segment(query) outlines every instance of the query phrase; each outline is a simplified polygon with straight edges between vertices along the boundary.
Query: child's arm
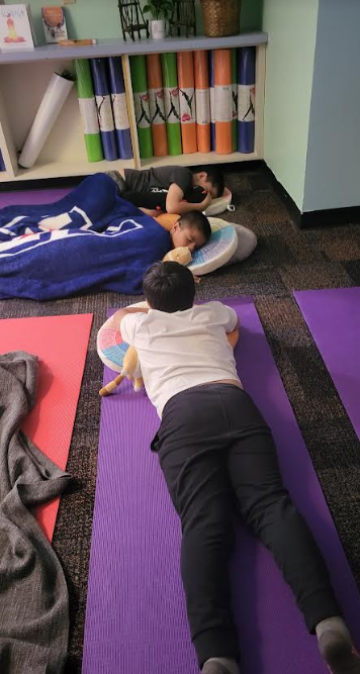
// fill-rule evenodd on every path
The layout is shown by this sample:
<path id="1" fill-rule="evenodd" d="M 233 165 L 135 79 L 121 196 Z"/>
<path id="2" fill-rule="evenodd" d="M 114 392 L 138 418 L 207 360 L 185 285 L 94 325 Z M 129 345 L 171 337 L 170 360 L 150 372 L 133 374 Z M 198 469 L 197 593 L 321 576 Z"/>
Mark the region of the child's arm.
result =
<path id="1" fill-rule="evenodd" d="M 111 322 L 111 325 L 115 328 L 119 329 L 121 322 L 124 317 L 125 316 L 130 313 L 148 313 L 149 309 L 150 308 L 131 307 L 127 307 L 129 308 L 123 308 L 118 310 L 113 314 Z"/>
<path id="2" fill-rule="evenodd" d="M 204 211 L 208 207 L 211 202 L 211 197 L 208 193 L 205 198 L 202 202 L 198 203 L 188 203 L 183 201 L 184 197 L 184 193 L 182 189 L 174 182 L 170 187 L 167 195 L 166 202 L 166 209 L 168 213 L 183 215 L 191 211 Z"/>

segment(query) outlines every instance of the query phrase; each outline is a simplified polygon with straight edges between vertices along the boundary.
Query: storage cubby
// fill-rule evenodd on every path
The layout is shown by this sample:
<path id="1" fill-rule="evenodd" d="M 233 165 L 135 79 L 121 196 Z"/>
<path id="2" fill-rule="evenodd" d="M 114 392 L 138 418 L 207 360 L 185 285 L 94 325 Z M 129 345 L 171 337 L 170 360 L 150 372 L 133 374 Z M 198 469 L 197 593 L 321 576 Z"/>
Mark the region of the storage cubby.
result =
<path id="1" fill-rule="evenodd" d="M 64 48 L 56 46 L 40 47 L 28 52 L 0 53 L 0 146 L 6 168 L 0 175 L 0 182 L 30 180 L 92 174 L 96 172 L 124 168 L 147 168 L 172 164 L 190 165 L 249 161 L 263 157 L 263 118 L 265 73 L 266 33 L 257 33 L 223 38 L 194 38 L 190 40 L 176 38 L 159 41 L 148 40 L 136 43 L 112 40 L 87 47 Z M 255 110 L 256 114 L 255 151 L 250 154 L 233 153 L 224 156 L 215 152 L 187 154 L 140 160 L 129 61 L 129 55 L 140 53 L 157 53 L 206 49 L 233 48 L 242 46 L 255 46 L 257 50 L 256 65 L 256 89 Z M 28 133 L 48 83 L 53 72 L 74 71 L 74 59 L 112 56 L 121 54 L 129 120 L 133 149 L 133 158 L 129 160 L 104 161 L 91 163 L 87 159 L 76 87 L 72 90 L 56 123 L 49 136 L 35 165 L 28 170 L 18 166 L 18 156 Z"/>

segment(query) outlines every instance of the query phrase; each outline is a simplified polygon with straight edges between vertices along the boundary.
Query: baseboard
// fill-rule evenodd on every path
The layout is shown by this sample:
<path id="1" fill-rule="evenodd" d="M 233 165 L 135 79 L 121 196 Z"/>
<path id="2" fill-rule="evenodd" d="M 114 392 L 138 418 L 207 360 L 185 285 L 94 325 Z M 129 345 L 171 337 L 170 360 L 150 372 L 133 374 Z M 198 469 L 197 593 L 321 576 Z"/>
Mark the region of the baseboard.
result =
<path id="1" fill-rule="evenodd" d="M 334 209 L 329 209 L 301 212 L 292 198 L 278 180 L 268 166 L 264 163 L 264 168 L 275 192 L 280 198 L 287 210 L 291 218 L 299 228 L 313 228 L 320 227 L 337 226 L 360 222 L 360 206 L 347 207 Z"/>
<path id="2" fill-rule="evenodd" d="M 334 209 L 330 209 L 311 211 L 302 213 L 300 217 L 300 222 L 299 226 L 302 228 L 307 228 L 322 227 L 346 225 L 354 223 L 360 223 L 360 206 L 355 206 L 351 207 L 347 207 Z"/>

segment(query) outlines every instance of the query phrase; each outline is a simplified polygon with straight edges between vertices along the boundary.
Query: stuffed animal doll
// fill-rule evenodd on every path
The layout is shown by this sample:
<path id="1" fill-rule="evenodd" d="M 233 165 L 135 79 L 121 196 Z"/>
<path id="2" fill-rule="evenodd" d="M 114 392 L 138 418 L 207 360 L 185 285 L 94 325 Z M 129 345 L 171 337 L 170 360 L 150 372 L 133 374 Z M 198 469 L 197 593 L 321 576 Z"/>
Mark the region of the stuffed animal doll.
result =
<path id="1" fill-rule="evenodd" d="M 138 391 L 143 387 L 143 381 L 141 375 L 141 371 L 137 356 L 136 350 L 130 346 L 127 351 L 124 357 L 122 371 L 115 379 L 104 387 L 99 392 L 101 396 L 107 395 L 113 391 L 126 378 L 133 382 L 135 392 Z M 163 261 L 173 261 L 186 266 L 191 262 L 192 257 L 188 247 L 178 247 L 168 252 L 163 259 Z"/>

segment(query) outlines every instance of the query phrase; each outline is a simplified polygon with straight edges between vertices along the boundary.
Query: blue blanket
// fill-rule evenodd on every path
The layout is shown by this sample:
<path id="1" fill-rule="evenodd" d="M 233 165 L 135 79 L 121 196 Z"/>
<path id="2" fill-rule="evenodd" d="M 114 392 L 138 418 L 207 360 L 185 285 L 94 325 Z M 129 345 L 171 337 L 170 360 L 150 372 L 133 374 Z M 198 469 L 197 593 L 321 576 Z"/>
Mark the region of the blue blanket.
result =
<path id="1" fill-rule="evenodd" d="M 104 174 L 96 174 L 83 181 L 81 185 L 59 202 L 52 204 L 32 206 L 11 206 L 0 210 L 0 298 L 20 297 L 41 300 L 54 299 L 88 291 L 107 290 L 129 294 L 140 294 L 143 274 L 152 263 L 162 259 L 171 247 L 169 235 L 153 218 L 146 216 L 134 206 L 117 196 L 115 183 Z"/>

